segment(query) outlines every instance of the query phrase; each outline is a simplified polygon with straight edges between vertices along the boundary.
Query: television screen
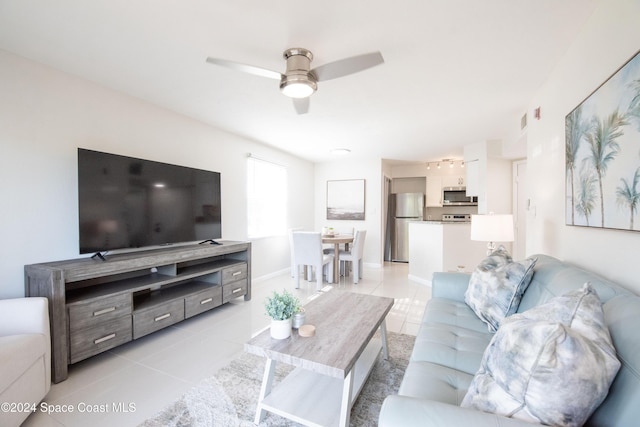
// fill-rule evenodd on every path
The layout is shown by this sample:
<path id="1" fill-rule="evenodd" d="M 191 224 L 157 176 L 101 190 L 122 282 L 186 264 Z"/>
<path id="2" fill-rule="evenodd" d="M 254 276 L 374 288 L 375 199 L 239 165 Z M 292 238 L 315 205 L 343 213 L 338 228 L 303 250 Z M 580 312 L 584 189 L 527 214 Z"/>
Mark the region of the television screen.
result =
<path id="1" fill-rule="evenodd" d="M 221 208 L 220 173 L 78 148 L 79 241 L 80 254 L 106 251 L 114 249 L 132 248 L 221 238 Z"/>

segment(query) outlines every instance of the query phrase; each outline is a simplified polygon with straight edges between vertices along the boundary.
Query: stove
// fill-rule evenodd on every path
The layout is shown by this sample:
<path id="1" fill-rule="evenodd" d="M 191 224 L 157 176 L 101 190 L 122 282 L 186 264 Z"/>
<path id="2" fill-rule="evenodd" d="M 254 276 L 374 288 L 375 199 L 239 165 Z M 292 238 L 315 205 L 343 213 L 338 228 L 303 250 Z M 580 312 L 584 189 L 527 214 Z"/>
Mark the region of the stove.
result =
<path id="1" fill-rule="evenodd" d="M 442 217 L 442 222 L 470 222 L 471 220 L 471 215 L 469 214 L 443 214 Z"/>

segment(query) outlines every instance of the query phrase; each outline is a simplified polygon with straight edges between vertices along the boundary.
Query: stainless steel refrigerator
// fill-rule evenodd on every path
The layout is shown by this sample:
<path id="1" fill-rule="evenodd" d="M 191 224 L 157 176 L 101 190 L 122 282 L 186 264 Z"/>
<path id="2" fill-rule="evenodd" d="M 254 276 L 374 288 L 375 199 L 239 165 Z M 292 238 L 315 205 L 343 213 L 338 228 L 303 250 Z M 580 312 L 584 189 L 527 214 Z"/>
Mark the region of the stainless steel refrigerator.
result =
<path id="1" fill-rule="evenodd" d="M 393 223 L 391 242 L 391 260 L 399 262 L 409 262 L 409 256 L 408 222 L 412 221 L 419 221 L 423 220 L 424 199 L 424 193 L 397 193 L 390 195 L 391 199 L 390 204 Z"/>

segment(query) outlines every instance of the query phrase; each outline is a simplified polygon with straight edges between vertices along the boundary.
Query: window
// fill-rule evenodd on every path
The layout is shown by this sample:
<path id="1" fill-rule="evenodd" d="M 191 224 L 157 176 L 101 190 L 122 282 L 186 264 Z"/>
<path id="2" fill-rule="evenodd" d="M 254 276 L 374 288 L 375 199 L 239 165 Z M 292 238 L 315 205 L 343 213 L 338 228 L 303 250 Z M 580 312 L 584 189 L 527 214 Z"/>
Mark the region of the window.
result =
<path id="1" fill-rule="evenodd" d="M 286 234 L 287 190 L 287 178 L 286 167 L 253 157 L 248 157 L 247 173 L 248 215 L 248 238 L 262 237 Z"/>

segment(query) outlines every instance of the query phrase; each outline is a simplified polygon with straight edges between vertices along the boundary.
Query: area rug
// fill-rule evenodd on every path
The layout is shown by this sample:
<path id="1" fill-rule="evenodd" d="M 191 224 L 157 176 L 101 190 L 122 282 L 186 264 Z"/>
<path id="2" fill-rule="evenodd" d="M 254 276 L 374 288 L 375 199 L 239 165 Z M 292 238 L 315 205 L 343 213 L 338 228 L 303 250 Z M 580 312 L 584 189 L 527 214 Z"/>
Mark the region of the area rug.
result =
<path id="1" fill-rule="evenodd" d="M 257 405 L 266 359 L 244 352 L 214 376 L 203 381 L 189 391 L 178 400 L 164 409 L 154 417 L 142 423 L 140 427 L 199 427 L 236 426 L 245 427 L 254 426 L 253 421 Z M 377 426 L 378 416 L 383 400 L 389 395 L 397 393 L 414 344 L 415 337 L 407 335 L 388 332 L 389 360 L 384 360 L 381 353 L 370 375 L 352 409 L 350 426 L 354 427 Z M 267 427 L 291 427 L 300 425 L 268 412 L 264 420 L 259 426 Z M 274 387 L 294 368 L 281 363 L 277 365 L 274 383 Z"/>

